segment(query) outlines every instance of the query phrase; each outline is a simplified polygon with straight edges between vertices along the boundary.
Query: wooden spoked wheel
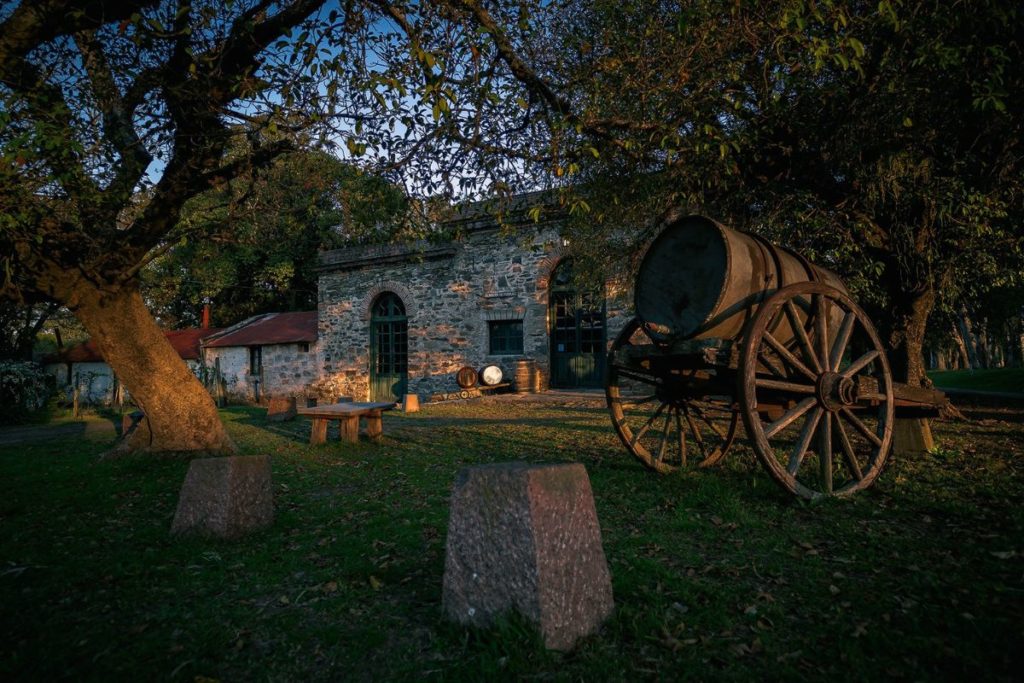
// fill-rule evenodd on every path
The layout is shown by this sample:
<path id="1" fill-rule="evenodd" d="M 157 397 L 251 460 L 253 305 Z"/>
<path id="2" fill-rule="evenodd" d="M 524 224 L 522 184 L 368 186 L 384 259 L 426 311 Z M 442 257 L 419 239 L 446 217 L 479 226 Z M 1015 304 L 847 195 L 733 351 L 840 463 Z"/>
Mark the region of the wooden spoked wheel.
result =
<path id="1" fill-rule="evenodd" d="M 893 382 L 884 349 L 869 318 L 846 294 L 822 283 L 800 283 L 785 287 L 765 300 L 750 323 L 743 344 L 738 373 L 740 405 L 747 433 L 758 458 L 778 484 L 793 494 L 809 499 L 849 495 L 870 486 L 881 472 L 890 449 L 894 411 Z"/>
<path id="2" fill-rule="evenodd" d="M 669 473 L 680 468 L 709 466 L 718 463 L 725 455 L 734 439 L 738 418 L 731 397 L 697 396 L 687 391 L 693 379 L 693 370 L 676 370 L 664 373 L 653 372 L 641 362 L 625 362 L 617 352 L 625 350 L 632 359 L 643 358 L 645 348 L 656 353 L 656 345 L 635 318 L 620 333 L 613 344 L 607 364 L 606 397 L 614 428 L 627 450 L 647 466 L 661 473 Z"/>

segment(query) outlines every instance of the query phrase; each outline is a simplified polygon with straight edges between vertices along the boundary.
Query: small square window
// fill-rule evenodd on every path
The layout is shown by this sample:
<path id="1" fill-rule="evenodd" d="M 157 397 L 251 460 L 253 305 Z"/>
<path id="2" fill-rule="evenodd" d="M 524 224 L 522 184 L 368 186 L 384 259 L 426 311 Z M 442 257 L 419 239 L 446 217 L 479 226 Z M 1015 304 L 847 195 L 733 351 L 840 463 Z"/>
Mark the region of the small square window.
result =
<path id="1" fill-rule="evenodd" d="M 298 353 L 308 353 L 310 346 L 308 342 L 298 342 Z"/>
<path id="2" fill-rule="evenodd" d="M 489 355 L 513 355 L 522 354 L 524 346 L 523 335 L 523 320 L 501 320 L 488 322 L 489 336 Z"/>

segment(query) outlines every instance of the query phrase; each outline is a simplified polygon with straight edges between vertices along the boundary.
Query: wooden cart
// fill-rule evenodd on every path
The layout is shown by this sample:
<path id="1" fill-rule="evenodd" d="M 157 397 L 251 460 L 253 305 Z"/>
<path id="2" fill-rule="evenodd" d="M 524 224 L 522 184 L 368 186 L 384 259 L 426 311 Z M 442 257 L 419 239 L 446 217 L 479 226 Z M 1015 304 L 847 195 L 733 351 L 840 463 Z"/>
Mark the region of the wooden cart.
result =
<path id="1" fill-rule="evenodd" d="M 651 245 L 639 270 L 635 287 L 637 316 L 621 331 L 609 352 L 605 394 L 614 427 L 626 448 L 647 466 L 663 474 L 682 467 L 715 465 L 726 455 L 742 419 L 748 439 L 760 462 L 778 484 L 794 495 L 810 499 L 851 494 L 870 486 L 881 472 L 891 448 L 894 418 L 935 416 L 946 400 L 942 392 L 894 383 L 883 345 L 870 319 L 851 298 L 836 275 L 755 236 L 733 231 L 705 218 L 693 216 L 672 222 Z"/>

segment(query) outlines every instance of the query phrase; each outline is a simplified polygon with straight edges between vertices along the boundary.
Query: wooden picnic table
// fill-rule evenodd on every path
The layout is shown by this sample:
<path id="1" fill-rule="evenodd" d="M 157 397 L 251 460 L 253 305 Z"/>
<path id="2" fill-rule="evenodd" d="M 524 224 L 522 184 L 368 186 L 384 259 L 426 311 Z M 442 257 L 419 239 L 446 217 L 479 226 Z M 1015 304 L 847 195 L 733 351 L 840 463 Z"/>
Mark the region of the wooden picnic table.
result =
<path id="1" fill-rule="evenodd" d="M 369 403 L 343 403 L 312 407 L 298 408 L 297 414 L 312 418 L 310 445 L 322 444 L 327 441 L 327 427 L 331 420 L 339 420 L 340 441 L 354 443 L 358 442 L 360 417 L 366 419 L 366 434 L 372 440 L 378 440 L 383 432 L 382 411 L 391 410 L 396 406 L 394 402 L 373 402 Z"/>

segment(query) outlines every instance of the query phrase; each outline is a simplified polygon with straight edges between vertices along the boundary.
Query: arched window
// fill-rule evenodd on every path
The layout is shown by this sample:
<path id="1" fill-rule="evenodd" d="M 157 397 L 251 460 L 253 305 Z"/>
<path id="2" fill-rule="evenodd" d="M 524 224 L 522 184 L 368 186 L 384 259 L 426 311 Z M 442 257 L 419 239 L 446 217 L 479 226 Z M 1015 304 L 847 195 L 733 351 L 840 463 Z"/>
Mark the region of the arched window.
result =
<path id="1" fill-rule="evenodd" d="M 395 294 L 391 292 L 386 292 L 377 297 L 372 306 L 371 318 L 377 320 L 397 318 L 406 319 L 406 313 L 404 305 L 399 297 Z"/>
<path id="2" fill-rule="evenodd" d="M 370 356 L 370 399 L 376 401 L 388 401 L 400 399 L 406 392 L 408 368 L 408 349 L 407 318 L 404 304 L 398 296 L 391 292 L 384 292 L 371 305 Z"/>
<path id="3" fill-rule="evenodd" d="M 602 291 L 577 291 L 574 281 L 571 259 L 564 259 L 555 269 L 550 279 L 549 298 L 549 320 L 551 359 L 551 385 L 558 387 L 598 387 L 602 385 L 605 360 L 605 303 Z"/>

